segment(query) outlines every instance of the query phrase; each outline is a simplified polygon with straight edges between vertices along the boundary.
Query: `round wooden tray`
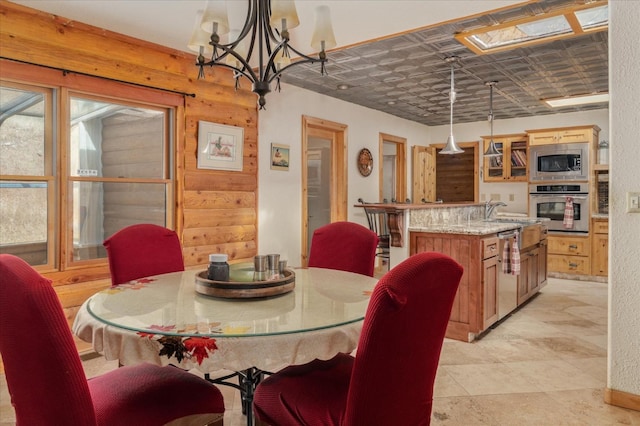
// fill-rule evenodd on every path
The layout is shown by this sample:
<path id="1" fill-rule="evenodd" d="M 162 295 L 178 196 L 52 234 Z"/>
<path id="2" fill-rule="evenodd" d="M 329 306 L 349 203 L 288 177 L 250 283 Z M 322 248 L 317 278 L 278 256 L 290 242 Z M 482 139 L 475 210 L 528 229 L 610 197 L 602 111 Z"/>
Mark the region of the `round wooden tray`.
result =
<path id="1" fill-rule="evenodd" d="M 253 298 L 273 296 L 283 294 L 292 291 L 295 286 L 295 273 L 290 269 L 286 269 L 283 277 L 277 279 L 265 281 L 253 281 L 249 282 L 245 281 L 216 281 L 207 279 L 207 271 L 202 271 L 196 274 L 195 279 L 195 289 L 199 294 L 224 298 Z"/>

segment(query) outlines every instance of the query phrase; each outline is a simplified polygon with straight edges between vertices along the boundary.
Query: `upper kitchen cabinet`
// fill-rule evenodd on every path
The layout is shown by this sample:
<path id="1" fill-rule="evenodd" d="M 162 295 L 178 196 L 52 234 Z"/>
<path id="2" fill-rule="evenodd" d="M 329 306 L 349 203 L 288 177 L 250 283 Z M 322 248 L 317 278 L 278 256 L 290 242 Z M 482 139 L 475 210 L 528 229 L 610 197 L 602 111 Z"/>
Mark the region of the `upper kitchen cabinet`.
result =
<path id="1" fill-rule="evenodd" d="M 502 152 L 502 156 L 489 157 L 485 157 L 484 162 L 484 182 L 526 182 L 528 179 L 527 148 L 527 134 L 495 135 L 493 139 L 498 150 Z M 487 136 L 482 137 L 484 146 L 484 151 L 486 151 L 490 143 L 491 138 Z"/>
<path id="2" fill-rule="evenodd" d="M 526 130 L 530 146 L 566 143 L 581 143 L 579 142 L 597 143 L 599 135 L 600 129 L 598 126 L 592 125 L 580 126 L 561 128 Z"/>

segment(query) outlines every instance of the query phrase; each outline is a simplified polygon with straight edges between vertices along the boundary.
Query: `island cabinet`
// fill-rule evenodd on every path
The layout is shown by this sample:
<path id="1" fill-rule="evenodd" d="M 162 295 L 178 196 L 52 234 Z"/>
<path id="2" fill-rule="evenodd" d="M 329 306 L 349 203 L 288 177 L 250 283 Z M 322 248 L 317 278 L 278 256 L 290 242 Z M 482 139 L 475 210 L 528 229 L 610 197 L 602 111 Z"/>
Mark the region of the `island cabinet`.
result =
<path id="1" fill-rule="evenodd" d="M 597 276 L 608 276 L 608 219 L 599 219 L 593 219 L 592 226 L 593 232 L 592 236 L 591 253 L 591 274 Z"/>
<path id="2" fill-rule="evenodd" d="M 522 249 L 520 255 L 521 264 L 520 271 L 517 282 L 517 305 L 519 306 L 540 291 L 547 283 L 547 268 L 548 244 L 547 240 L 548 234 L 546 230 L 539 227 L 527 227 L 523 233 L 522 238 Z"/>
<path id="3" fill-rule="evenodd" d="M 436 251 L 450 256 L 463 266 L 464 271 L 453 305 L 452 311 L 447 329 L 446 337 L 453 339 L 469 342 L 474 340 L 476 336 L 498 320 L 498 240 L 495 234 L 491 235 L 475 235 L 417 232 L 411 231 L 410 236 L 410 255 L 422 252 Z"/>
<path id="4" fill-rule="evenodd" d="M 539 279 L 540 250 L 537 246 L 526 251 L 520 252 L 520 275 L 518 276 L 517 301 L 518 306 L 522 304 L 539 291 L 541 283 Z"/>
<path id="5" fill-rule="evenodd" d="M 588 236 L 558 235 L 550 235 L 548 238 L 548 268 L 550 272 L 590 275 L 590 242 Z"/>

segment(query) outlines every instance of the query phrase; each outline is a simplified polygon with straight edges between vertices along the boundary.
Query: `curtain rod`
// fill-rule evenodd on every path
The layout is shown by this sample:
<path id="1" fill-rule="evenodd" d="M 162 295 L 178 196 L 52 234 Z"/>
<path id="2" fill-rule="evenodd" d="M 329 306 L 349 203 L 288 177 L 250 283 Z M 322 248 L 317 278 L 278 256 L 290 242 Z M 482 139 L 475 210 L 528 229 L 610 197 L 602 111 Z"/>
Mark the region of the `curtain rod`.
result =
<path id="1" fill-rule="evenodd" d="M 87 73 L 69 70 L 62 68 L 40 64 L 6 57 L 0 56 L 0 59 L 31 65 L 42 67 L 49 69 L 60 71 L 65 75 L 73 73 L 74 74 L 103 79 L 124 84 L 127 84 L 135 86 L 140 87 L 157 90 L 181 95 L 183 96 L 196 97 L 196 93 L 188 93 L 167 89 L 157 87 L 143 84 L 116 79 Z"/>

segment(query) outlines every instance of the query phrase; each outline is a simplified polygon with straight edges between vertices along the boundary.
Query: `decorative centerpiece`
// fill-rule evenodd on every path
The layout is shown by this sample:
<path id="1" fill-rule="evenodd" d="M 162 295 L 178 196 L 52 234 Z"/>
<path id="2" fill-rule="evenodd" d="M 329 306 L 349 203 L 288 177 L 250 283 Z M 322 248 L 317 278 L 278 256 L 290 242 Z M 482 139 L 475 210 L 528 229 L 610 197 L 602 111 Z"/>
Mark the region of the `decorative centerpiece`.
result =
<path id="1" fill-rule="evenodd" d="M 283 294 L 292 291 L 295 286 L 295 274 L 292 269 L 286 268 L 279 272 L 268 277 L 264 280 L 254 280 L 254 264 L 246 263 L 230 265 L 229 276 L 229 281 L 221 281 L 209 280 L 207 276 L 207 271 L 201 271 L 195 275 L 195 286 L 196 292 L 204 295 L 225 298 L 256 298 L 273 296 Z"/>

